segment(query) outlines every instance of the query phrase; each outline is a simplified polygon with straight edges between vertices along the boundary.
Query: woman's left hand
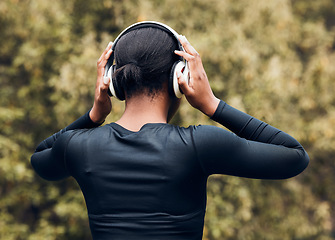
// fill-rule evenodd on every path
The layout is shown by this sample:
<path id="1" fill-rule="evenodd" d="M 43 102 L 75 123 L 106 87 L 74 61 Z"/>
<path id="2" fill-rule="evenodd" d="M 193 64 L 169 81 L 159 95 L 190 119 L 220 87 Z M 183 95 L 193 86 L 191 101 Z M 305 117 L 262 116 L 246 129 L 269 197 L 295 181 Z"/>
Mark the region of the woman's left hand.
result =
<path id="1" fill-rule="evenodd" d="M 199 54 L 194 48 L 188 41 L 185 36 L 180 36 L 179 40 L 183 47 L 185 51 L 175 51 L 175 55 L 176 54 L 184 58 L 188 63 L 190 74 L 190 78 L 188 82 L 184 78 L 181 72 L 177 72 L 177 75 L 179 86 L 183 92 L 188 102 L 195 108 L 199 110 L 208 116 L 212 117 L 216 110 L 218 106 L 220 101 L 213 93 L 211 88 L 204 68 Z"/>
<path id="2" fill-rule="evenodd" d="M 112 42 L 110 42 L 100 57 L 97 63 L 97 80 L 95 90 L 95 94 L 94 103 L 89 115 L 92 121 L 96 123 L 102 123 L 111 111 L 112 110 L 112 106 L 111 99 L 108 94 L 109 82 L 112 81 L 108 78 L 105 78 L 104 75 L 105 70 L 105 66 L 112 52 Z"/>

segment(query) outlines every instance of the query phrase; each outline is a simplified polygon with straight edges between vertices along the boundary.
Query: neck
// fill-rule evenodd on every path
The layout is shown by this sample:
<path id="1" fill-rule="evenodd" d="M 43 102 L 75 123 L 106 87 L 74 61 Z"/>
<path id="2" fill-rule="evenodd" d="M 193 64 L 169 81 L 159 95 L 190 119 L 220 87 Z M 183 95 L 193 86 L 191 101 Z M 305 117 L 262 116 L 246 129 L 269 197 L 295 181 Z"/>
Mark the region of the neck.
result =
<path id="1" fill-rule="evenodd" d="M 144 124 L 151 123 L 167 123 L 169 106 L 166 96 L 163 96 L 165 92 L 157 93 L 156 97 L 149 96 L 142 94 L 134 96 L 126 100 L 126 105 L 124 113 L 121 117 L 116 123 L 131 131 L 139 131 Z"/>

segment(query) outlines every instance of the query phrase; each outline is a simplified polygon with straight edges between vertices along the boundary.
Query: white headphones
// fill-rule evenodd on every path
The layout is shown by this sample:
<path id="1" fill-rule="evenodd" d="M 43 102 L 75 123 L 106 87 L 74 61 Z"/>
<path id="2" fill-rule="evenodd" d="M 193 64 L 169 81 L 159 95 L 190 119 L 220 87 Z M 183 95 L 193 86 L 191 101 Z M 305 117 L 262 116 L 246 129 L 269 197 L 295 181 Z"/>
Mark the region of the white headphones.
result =
<path id="1" fill-rule="evenodd" d="M 113 74 L 116 70 L 116 66 L 114 63 L 114 53 L 115 47 L 120 38 L 127 33 L 133 30 L 141 28 L 151 27 L 160 29 L 166 32 L 176 39 L 178 46 L 177 50 L 184 51 L 184 50 L 178 38 L 179 34 L 174 30 L 170 27 L 162 23 L 153 21 L 142 21 L 144 22 L 139 22 L 132 25 L 128 27 L 119 34 L 115 40 L 112 46 L 113 51 L 105 67 L 105 72 L 104 76 L 109 77 L 111 81 L 110 80 L 109 90 L 108 94 L 117 98 L 122 101 L 125 100 L 125 94 L 123 89 L 119 87 L 117 82 L 115 78 L 113 78 Z M 177 76 L 177 71 L 181 72 L 181 73 L 188 82 L 189 78 L 189 71 L 187 61 L 180 57 L 179 56 L 179 60 L 174 63 L 171 70 L 169 80 L 169 93 L 171 96 L 179 98 L 182 97 L 182 93 L 179 87 Z"/>

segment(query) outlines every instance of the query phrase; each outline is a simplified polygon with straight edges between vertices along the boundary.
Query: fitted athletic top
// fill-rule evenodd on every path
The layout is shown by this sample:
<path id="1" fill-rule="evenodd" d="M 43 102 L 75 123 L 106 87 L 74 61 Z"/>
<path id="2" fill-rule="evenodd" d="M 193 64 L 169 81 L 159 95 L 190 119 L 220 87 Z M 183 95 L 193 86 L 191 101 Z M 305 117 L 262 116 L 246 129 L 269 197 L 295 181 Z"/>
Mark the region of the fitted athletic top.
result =
<path id="1" fill-rule="evenodd" d="M 303 171 L 308 164 L 309 158 L 302 146 L 292 137 L 281 131 L 232 107 L 221 101 L 212 119 L 231 130 L 231 132 L 218 127 L 205 125 L 193 126 L 186 128 L 163 123 L 147 123 L 137 132 L 130 131 L 115 123 L 107 124 L 101 127 L 91 121 L 88 112 L 69 126 L 40 143 L 31 159 L 32 166 L 40 176 L 48 180 L 58 180 L 71 176 L 76 179 L 84 195 L 87 207 L 91 232 L 94 240 L 126 240 L 130 239 L 181 240 L 198 240 L 202 239 L 206 201 L 206 184 L 208 176 L 212 174 L 223 174 L 250 178 L 267 179 L 280 179 L 292 177 Z"/>

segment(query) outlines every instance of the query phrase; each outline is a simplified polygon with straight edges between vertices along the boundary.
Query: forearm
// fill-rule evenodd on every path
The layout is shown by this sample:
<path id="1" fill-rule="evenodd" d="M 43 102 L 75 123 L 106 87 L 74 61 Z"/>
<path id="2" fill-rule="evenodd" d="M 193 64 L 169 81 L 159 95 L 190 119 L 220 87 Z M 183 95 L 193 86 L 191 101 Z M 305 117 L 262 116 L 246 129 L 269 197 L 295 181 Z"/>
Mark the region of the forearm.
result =
<path id="1" fill-rule="evenodd" d="M 240 137 L 250 140 L 264 143 L 268 143 L 278 145 L 282 145 L 290 148 L 295 147 L 302 146 L 294 138 L 280 130 L 262 121 L 251 116 L 232 107 L 223 101 L 221 101 L 216 111 L 212 117 L 213 120 L 221 124 L 226 127 Z"/>
<path id="2" fill-rule="evenodd" d="M 223 129 L 217 128 L 206 128 L 206 131 L 197 131 L 194 133 L 196 146 L 199 157 L 209 175 L 218 173 L 251 178 L 272 179 L 280 179 L 292 177 L 302 172 L 307 166 L 309 162 L 309 156 L 300 143 L 290 135 L 267 124 L 251 116 L 236 109 L 221 101 L 212 119 L 231 130 L 234 134 L 229 134 Z"/>

